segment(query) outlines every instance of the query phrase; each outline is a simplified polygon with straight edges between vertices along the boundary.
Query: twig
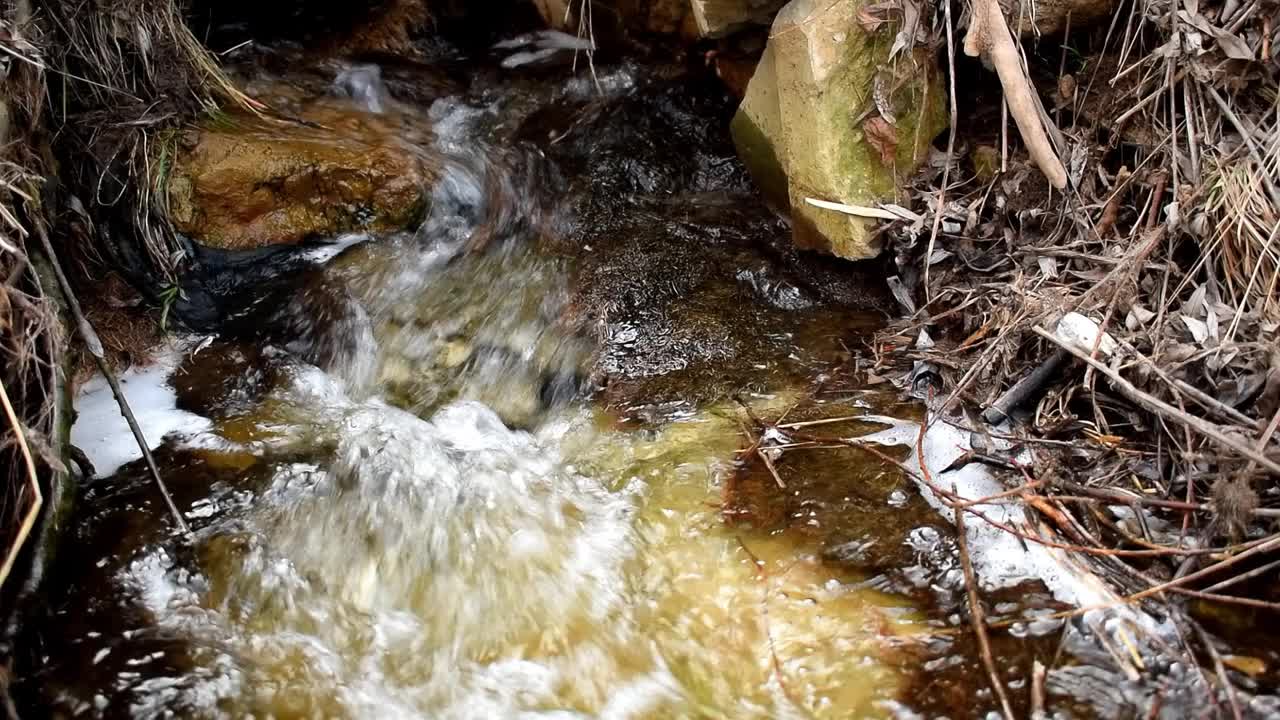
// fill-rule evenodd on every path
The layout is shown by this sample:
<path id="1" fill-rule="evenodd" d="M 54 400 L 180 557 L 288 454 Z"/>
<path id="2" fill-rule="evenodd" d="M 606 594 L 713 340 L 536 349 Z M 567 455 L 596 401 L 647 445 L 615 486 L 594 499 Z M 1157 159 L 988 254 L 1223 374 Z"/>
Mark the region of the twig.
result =
<path id="1" fill-rule="evenodd" d="M 1259 567 L 1226 580 L 1220 582 L 1205 588 L 1204 592 L 1216 592 L 1231 586 L 1264 574 L 1280 565 L 1280 560 L 1276 560 Z"/>
<path id="2" fill-rule="evenodd" d="M 1058 483 L 1058 487 L 1095 499 L 1114 502 L 1120 504 L 1129 504 L 1134 503 L 1176 510 L 1199 512 L 1211 512 L 1215 509 L 1208 505 L 1175 500 L 1170 500 L 1155 498 L 1102 488 L 1094 488 L 1076 483 L 1063 481 Z M 1280 509 L 1272 508 L 1256 508 L 1251 512 L 1258 517 L 1280 517 Z M 1068 497 L 1058 496 L 1059 499 L 1072 499 Z"/>
<path id="3" fill-rule="evenodd" d="M 865 419 L 865 415 L 847 415 L 845 416 L 787 423 L 780 423 L 773 426 L 779 429 L 798 429 L 822 425 L 840 423 Z"/>
<path id="4" fill-rule="evenodd" d="M 1126 601 L 1136 601 L 1169 590 L 1181 587 L 1193 581 L 1227 568 L 1255 555 L 1262 554 L 1280 548 L 1280 534 L 1266 541 L 1254 546 L 1247 550 L 1206 567 L 1200 570 L 1152 587 L 1127 597 Z"/>
<path id="5" fill-rule="evenodd" d="M 1118 390 L 1138 405 L 1199 433 L 1223 446 L 1232 450 L 1272 472 L 1280 475 L 1280 464 L 1248 445 L 1227 435 L 1209 422 L 1191 415 L 1139 389 L 1123 378 L 1119 373 L 1059 339 L 1055 335 L 1037 326 L 1032 328 L 1035 333 L 1063 348 L 1109 378 Z"/>
<path id="6" fill-rule="evenodd" d="M 967 535 L 964 516 L 966 511 L 975 512 L 972 508 L 962 508 L 957 506 L 954 510 L 955 521 L 957 528 L 958 547 L 963 569 L 970 608 L 970 619 L 979 642 L 983 661 L 988 673 L 993 689 L 999 698 L 1005 720 L 1014 720 L 1006 689 L 1000 677 L 991 652 L 985 619 L 978 593 L 978 586 L 968 550 Z M 928 425 L 926 417 L 920 424 L 921 431 L 917 441 L 916 449 L 923 480 L 931 487 L 937 487 L 930 475 L 924 454 L 924 438 Z M 951 496 L 959 498 L 958 490 L 953 485 Z"/>
<path id="7" fill-rule="evenodd" d="M 762 446 L 756 448 L 756 453 L 761 459 L 777 484 L 782 489 L 786 489 L 787 486 L 780 476 L 773 461 L 765 450 L 769 449 Z"/>
<path id="8" fill-rule="evenodd" d="M 747 545 L 740 535 L 735 538 L 739 545 L 748 556 L 755 570 L 754 574 L 757 580 L 762 583 L 763 591 L 761 599 L 761 612 L 775 676 L 784 695 L 796 708 L 803 710 L 804 706 L 793 696 L 784 675 L 780 659 L 777 654 L 768 611 L 769 585 L 764 563 Z"/>
<path id="9" fill-rule="evenodd" d="M 983 662 L 986 668 L 992 687 L 999 699 L 1005 720 L 1014 720 L 1014 715 L 1007 695 L 1007 691 L 1000 677 L 992 654 L 984 616 L 977 590 L 977 582 L 968 550 L 967 537 L 963 510 L 958 507 L 955 511 L 955 519 L 960 557 L 964 575 L 970 608 L 970 619 L 979 643 Z"/>
<path id="10" fill-rule="evenodd" d="M 1046 705 L 1046 697 L 1045 684 L 1047 671 L 1045 667 L 1039 660 L 1035 660 L 1032 665 L 1031 680 L 1031 720 L 1039 720 L 1044 717 Z"/>
<path id="11" fill-rule="evenodd" d="M 35 464 L 20 421 L 13 407 L 4 384 L 0 381 L 0 397 L 6 417 L 12 428 L 25 466 L 29 486 L 33 494 L 32 504 L 26 512 L 0 569 L 0 588 L 4 585 L 21 550 L 38 516 L 43 503 L 43 496 L 40 489 Z"/>
<path id="12" fill-rule="evenodd" d="M 1223 687 L 1223 691 L 1226 696 L 1231 709 L 1234 720 L 1242 720 L 1241 710 L 1234 687 L 1227 676 L 1224 664 L 1220 655 L 1209 636 L 1197 622 L 1190 623 L 1199 637 L 1202 644 L 1210 654 L 1219 680 Z"/>
<path id="13" fill-rule="evenodd" d="M 106 361 L 102 344 L 92 326 L 84 314 L 55 253 L 47 233 L 41 225 L 36 226 L 45 252 L 53 269 L 59 285 L 77 325 L 77 330 L 99 369 L 108 382 L 119 407 L 129 426 L 156 485 L 183 535 L 190 534 L 190 529 L 169 492 L 155 462 L 146 439 L 113 372 Z"/>
<path id="14" fill-rule="evenodd" d="M 1090 555 L 1110 557 L 1140 557 L 1185 556 L 1203 554 L 1212 554 L 1217 551 L 1207 549 L 1195 550 L 1173 548 L 1133 550 L 1100 548 L 1058 542 L 1021 531 L 1007 524 L 996 520 L 974 507 L 967 506 L 965 499 L 939 486 L 924 478 L 900 461 L 855 438 L 840 440 L 851 447 L 861 448 L 886 462 L 899 468 L 910 476 L 921 481 L 949 508 L 960 509 L 976 517 L 991 526 L 1008 533 L 1022 540 L 1055 549 Z"/>
<path id="15" fill-rule="evenodd" d="M 924 259 L 924 291 L 927 304 L 932 301 L 930 277 L 931 260 L 944 213 L 952 163 L 954 159 L 954 155 L 958 118 L 958 111 L 956 94 L 954 37 L 951 4 L 951 0 L 943 0 L 949 74 L 949 107 L 950 117 L 947 152 L 935 215 Z"/>

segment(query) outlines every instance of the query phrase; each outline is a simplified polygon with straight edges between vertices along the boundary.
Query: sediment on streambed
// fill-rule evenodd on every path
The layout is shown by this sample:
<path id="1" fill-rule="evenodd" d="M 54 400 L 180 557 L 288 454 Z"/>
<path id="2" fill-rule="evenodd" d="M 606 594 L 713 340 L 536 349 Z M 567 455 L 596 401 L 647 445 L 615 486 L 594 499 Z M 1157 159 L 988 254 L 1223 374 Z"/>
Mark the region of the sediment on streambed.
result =
<path id="1" fill-rule="evenodd" d="M 538 708 L 639 716 L 732 708 L 737 689 L 677 636 L 740 620 L 745 635 L 719 649 L 761 660 L 738 669 L 752 712 L 1076 713 L 1085 716 L 1265 716 L 1275 711 L 1277 436 L 1280 170 L 1275 78 L 1280 31 L 1263 4 L 1009 3 L 639 0 L 622 2 L 387 0 L 366 6 L 98 0 L 85 4 L 16 2 L 2 10 L 0 98 L 0 326 L 6 435 L 0 596 L 22 709 L 143 716 L 181 709 L 214 714 L 199 693 L 278 712 L 283 691 L 249 700 L 245 687 L 337 663 L 359 673 L 391 657 L 465 658 L 487 682 L 517 688 Z M 404 518 L 380 528 L 368 503 L 439 509 L 423 478 L 445 487 L 478 467 L 492 498 L 528 505 L 526 516 L 467 515 L 440 519 L 437 551 L 387 565 L 422 529 Z M 428 625 L 433 648 L 396 644 L 397 608 L 377 604 L 379 587 L 419 612 L 485 586 L 495 615 L 517 594 L 502 581 L 531 577 L 528 616 L 490 625 L 470 616 L 465 639 Z M 353 694 L 309 694 L 310 709 L 356 716 L 444 707 L 476 713 L 444 680 L 407 673 L 390 681 L 376 673 Z M 308 636 L 315 618 L 250 607 L 301 598 L 328 613 L 387 612 L 370 624 L 347 614 L 337 627 L 373 644 L 318 632 L 320 655 L 255 635 L 265 622 Z M 126 603 L 129 636 L 100 641 L 112 610 L 58 634 L 80 588 Z M 519 538 L 509 565 L 452 565 L 466 528 Z M 140 444 L 176 482 L 175 526 L 194 526 L 194 544 L 173 541 Z M 104 430 L 118 415 L 104 372 L 123 380 L 148 442 Z M 383 443 L 400 484 L 379 496 L 360 462 Z M 850 690 L 837 649 L 878 664 L 864 696 Z M 319 536 L 369 540 L 350 563 L 308 549 Z M 130 536 L 97 566 L 58 559 L 115 535 Z M 311 584 L 299 597 L 244 590 L 264 581 Z M 719 590 L 734 597 L 726 618 L 692 598 Z M 580 577 L 540 552 L 576 546 Z M 569 689 L 554 682 L 589 666 L 594 652 L 611 657 Z M 721 583 L 678 586 L 682 562 Z M 627 650 L 656 625 L 657 655 Z M 428 566 L 454 582 L 419 587 Z M 572 641 L 619 630 L 598 648 Z M 591 588 L 619 592 L 590 607 Z M 681 545 L 679 521 L 700 529 Z M 150 633 L 182 630 L 172 645 Z M 425 470 L 413 455 L 445 458 Z"/>

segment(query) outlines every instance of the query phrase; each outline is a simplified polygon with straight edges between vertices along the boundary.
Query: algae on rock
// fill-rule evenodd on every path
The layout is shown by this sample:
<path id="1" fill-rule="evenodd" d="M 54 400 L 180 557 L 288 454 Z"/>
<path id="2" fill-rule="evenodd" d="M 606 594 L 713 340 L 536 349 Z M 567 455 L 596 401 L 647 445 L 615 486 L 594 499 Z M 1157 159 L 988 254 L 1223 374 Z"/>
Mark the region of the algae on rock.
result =
<path id="1" fill-rule="evenodd" d="M 799 247 L 820 250 L 848 259 L 871 258 L 880 252 L 870 220 L 812 206 L 807 198 L 863 205 L 894 200 L 898 184 L 922 162 L 934 137 L 947 126 L 944 93 L 933 57 L 919 48 L 890 57 L 897 30 L 892 22 L 870 32 L 858 19 L 865 3 L 857 0 L 792 0 L 775 18 L 769 43 L 732 125 L 733 138 L 748 169 L 771 201 L 792 211 L 794 241 Z"/>

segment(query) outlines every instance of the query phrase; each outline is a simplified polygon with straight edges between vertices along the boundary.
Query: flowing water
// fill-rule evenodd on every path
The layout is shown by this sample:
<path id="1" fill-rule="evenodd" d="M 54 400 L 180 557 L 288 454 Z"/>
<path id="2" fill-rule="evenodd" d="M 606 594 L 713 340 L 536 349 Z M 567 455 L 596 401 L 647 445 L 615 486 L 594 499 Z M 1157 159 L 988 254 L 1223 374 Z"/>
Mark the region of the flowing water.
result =
<path id="1" fill-rule="evenodd" d="M 30 696 L 62 715 L 91 717 L 452 718 L 644 718 L 907 717 L 913 707 L 971 714 L 990 707 L 969 642 L 952 634 L 963 593 L 949 524 L 894 465 L 845 445 L 814 443 L 808 452 L 754 453 L 757 443 L 794 440 L 756 437 L 756 417 L 814 422 L 833 439 L 859 436 L 918 415 L 890 386 L 856 387 L 843 378 L 878 319 L 871 280 L 787 249 L 785 230 L 751 193 L 723 136 L 723 108 L 698 106 L 699 91 L 625 67 L 601 73 L 600 82 L 502 79 L 416 107 L 401 106 L 382 84 L 383 70 L 358 65 L 339 72 L 332 94 L 352 103 L 351 112 L 395 112 L 432 128 L 428 151 L 443 167 L 427 217 L 416 231 L 305 249 L 300 269 L 243 299 L 221 337 L 177 340 L 164 368 L 125 379 L 176 405 L 150 425 L 158 460 L 195 534 L 188 540 L 174 534 L 139 460 L 88 483 L 60 570 L 50 624 L 31 634 L 46 663 Z M 1003 668 L 1024 695 L 1030 658 L 1053 655 L 1059 622 L 1033 620 L 1057 606 L 1045 592 L 1021 586 L 1016 604 L 997 606 L 994 614 L 1026 620 Z M 80 445 L 128 446 L 92 384 L 81 395 Z"/>

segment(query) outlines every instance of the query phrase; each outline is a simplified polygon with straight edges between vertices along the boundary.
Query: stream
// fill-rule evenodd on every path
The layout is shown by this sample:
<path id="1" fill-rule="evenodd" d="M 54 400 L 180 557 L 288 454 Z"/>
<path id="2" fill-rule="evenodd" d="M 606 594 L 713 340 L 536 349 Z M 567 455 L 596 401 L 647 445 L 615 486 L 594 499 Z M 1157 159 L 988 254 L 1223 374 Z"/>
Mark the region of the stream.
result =
<path id="1" fill-rule="evenodd" d="M 411 232 L 336 237 L 265 257 L 281 272 L 219 300 L 220 331 L 172 337 L 154 363 L 121 376 L 192 536 L 178 535 L 102 380 L 81 387 L 73 439 L 93 463 L 53 585 L 49 623 L 28 633 L 45 663 L 20 697 L 61 717 L 396 718 L 839 718 L 978 717 L 997 708 L 963 612 L 965 592 L 953 525 L 898 462 L 909 464 L 921 406 L 899 373 L 868 384 L 872 334 L 890 307 L 880 267 L 846 265 L 791 249 L 787 228 L 754 193 L 726 135 L 734 99 L 682 68 L 603 66 L 590 73 L 516 67 L 498 54 L 476 67 L 466 85 L 414 79 L 438 72 L 428 65 L 316 65 L 251 80 L 395 120 L 408 152 L 428 152 L 440 166 L 425 218 Z M 1047 688 L 1061 716 L 1119 716 L 1133 697 L 1123 679 L 1054 613 L 1071 602 L 1036 578 L 976 557 L 983 570 L 999 665 L 1020 712 L 1029 707 L 1033 660 L 1062 667 Z M 957 452 L 967 433 L 939 438 L 941 452 Z M 397 87 L 431 85 L 434 95 L 407 97 Z"/>

